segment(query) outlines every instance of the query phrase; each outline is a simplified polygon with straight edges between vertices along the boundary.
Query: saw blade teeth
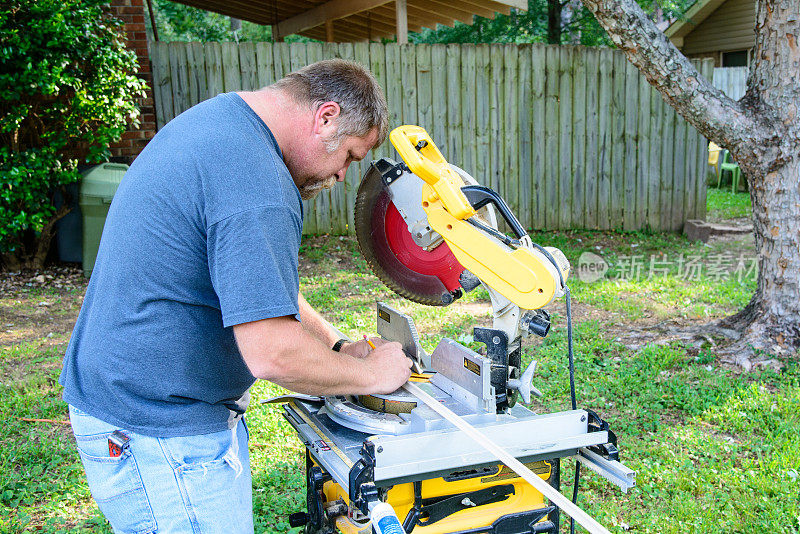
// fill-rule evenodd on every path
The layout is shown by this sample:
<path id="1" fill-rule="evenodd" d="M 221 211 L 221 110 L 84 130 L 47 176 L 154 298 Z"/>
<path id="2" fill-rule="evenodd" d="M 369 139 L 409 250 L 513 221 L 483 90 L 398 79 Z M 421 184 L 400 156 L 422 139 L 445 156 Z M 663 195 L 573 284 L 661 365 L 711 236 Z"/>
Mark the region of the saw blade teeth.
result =
<path id="1" fill-rule="evenodd" d="M 440 295 L 433 296 L 414 292 L 404 287 L 393 278 L 386 270 L 375 255 L 375 251 L 372 245 L 376 237 L 378 230 L 372 226 L 373 211 L 376 207 L 378 199 L 384 191 L 384 186 L 377 168 L 373 162 L 359 185 L 354 210 L 355 228 L 360 251 L 371 270 L 388 288 L 403 298 L 422 304 L 432 306 L 443 306 Z M 387 159 L 391 164 L 395 163 Z"/>

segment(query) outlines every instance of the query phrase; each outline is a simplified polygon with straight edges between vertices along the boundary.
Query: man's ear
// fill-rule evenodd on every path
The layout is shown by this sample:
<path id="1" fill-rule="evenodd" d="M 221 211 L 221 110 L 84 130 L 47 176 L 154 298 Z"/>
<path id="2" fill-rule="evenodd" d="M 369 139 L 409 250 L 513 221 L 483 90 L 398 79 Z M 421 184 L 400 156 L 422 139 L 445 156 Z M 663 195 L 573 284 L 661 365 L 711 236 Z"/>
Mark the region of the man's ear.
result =
<path id="1" fill-rule="evenodd" d="M 337 130 L 337 120 L 340 114 L 340 107 L 338 103 L 332 101 L 328 101 L 320 105 L 317 109 L 314 116 L 314 133 L 326 137 Z"/>

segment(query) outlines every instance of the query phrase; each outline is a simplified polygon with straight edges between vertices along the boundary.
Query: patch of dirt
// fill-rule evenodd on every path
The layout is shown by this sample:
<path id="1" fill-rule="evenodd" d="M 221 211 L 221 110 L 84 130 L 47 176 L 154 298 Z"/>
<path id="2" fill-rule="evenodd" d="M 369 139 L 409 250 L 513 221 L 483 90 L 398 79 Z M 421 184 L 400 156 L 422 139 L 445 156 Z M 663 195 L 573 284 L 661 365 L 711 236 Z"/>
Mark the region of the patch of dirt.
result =
<path id="1" fill-rule="evenodd" d="M 489 301 L 467 302 L 459 302 L 457 301 L 451 305 L 463 313 L 471 315 L 474 317 L 480 322 L 486 324 L 481 324 L 481 326 L 485 326 L 491 324 L 491 315 L 490 317 L 491 307 Z"/>
<path id="2" fill-rule="evenodd" d="M 351 237 L 324 235 L 320 236 L 305 236 L 302 241 L 302 250 L 299 259 L 299 276 L 307 276 L 324 275 L 330 273 L 331 269 L 341 269 L 353 271 L 359 271 L 361 267 L 359 262 L 363 262 L 355 238 Z"/>
<path id="3" fill-rule="evenodd" d="M 0 273 L 0 346 L 7 346 L 44 338 L 56 343 L 63 342 L 63 336 L 70 333 L 77 318 L 88 281 L 84 277 L 80 268 L 71 264 L 57 264 L 42 271 L 29 271 Z"/>
<path id="4" fill-rule="evenodd" d="M 686 318 L 664 320 L 657 316 L 646 313 L 644 317 L 634 320 L 630 320 L 625 313 L 610 311 L 572 300 L 571 306 L 574 324 L 589 321 L 599 321 L 603 326 L 603 331 L 605 335 L 620 343 L 630 350 L 636 351 L 648 344 L 662 345 L 677 341 L 685 342 L 692 348 L 699 349 L 710 342 L 704 337 L 699 338 L 685 331 L 689 329 L 694 329 L 708 322 L 707 318 L 700 319 Z M 566 304 L 562 299 L 546 307 L 549 312 L 557 314 L 563 318 L 564 326 L 566 325 Z"/>
<path id="5" fill-rule="evenodd" d="M 750 228 L 751 232 L 747 233 L 732 232 L 728 233 L 715 233 L 709 236 L 708 245 L 733 243 L 739 243 L 744 247 L 753 250 L 755 246 L 754 235 L 752 231 L 752 220 L 745 218 L 741 219 L 732 219 L 724 221 L 725 225 L 739 229 L 743 229 Z"/>

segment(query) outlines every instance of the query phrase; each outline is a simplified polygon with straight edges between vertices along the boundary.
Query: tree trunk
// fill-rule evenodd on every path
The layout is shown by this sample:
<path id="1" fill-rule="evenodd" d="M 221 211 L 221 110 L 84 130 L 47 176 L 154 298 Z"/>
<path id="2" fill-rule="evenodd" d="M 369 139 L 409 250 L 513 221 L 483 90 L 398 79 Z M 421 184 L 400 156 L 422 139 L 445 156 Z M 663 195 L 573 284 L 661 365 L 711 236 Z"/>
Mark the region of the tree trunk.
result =
<path id="1" fill-rule="evenodd" d="M 56 229 L 56 223 L 70 212 L 71 206 L 65 201 L 57 211 L 47 222 L 42 229 L 36 241 L 35 249 L 30 259 L 30 263 L 28 267 L 33 269 L 40 270 L 44 269 L 45 262 L 51 246 Z"/>
<path id="2" fill-rule="evenodd" d="M 747 153 L 753 151 L 751 147 L 741 146 L 731 152 L 736 160 L 747 159 L 749 163 L 744 171 L 750 182 L 756 246 L 759 256 L 758 288 L 750 304 L 742 312 L 722 322 L 745 332 L 744 342 L 756 349 L 779 354 L 790 348 L 796 348 L 800 339 L 800 116 L 800 81 L 796 78 L 800 68 L 800 1 L 789 2 L 759 2 L 756 17 L 756 43 L 753 68 L 748 79 L 748 89 L 741 103 L 754 115 L 766 113 L 785 127 L 775 131 L 783 134 L 765 147 L 757 147 L 755 159 Z"/>
<path id="3" fill-rule="evenodd" d="M 70 212 L 71 207 L 69 203 L 65 201 L 63 205 L 51 216 L 38 235 L 31 235 L 30 241 L 26 241 L 21 248 L 24 251 L 16 254 L 7 254 L 0 256 L 0 263 L 5 270 L 10 271 L 17 271 L 22 269 L 41 270 L 44 268 L 46 259 L 50 250 L 52 242 L 56 232 L 56 223 Z"/>
<path id="4" fill-rule="evenodd" d="M 548 44 L 561 44 L 562 16 L 562 5 L 560 0 L 548 0 L 548 18 L 547 41 Z"/>
<path id="5" fill-rule="evenodd" d="M 800 343 L 800 160 L 796 155 L 792 161 L 783 164 L 774 171 L 752 177 L 748 174 L 753 210 L 754 229 L 759 268 L 756 292 L 747 307 L 739 313 L 720 322 L 722 326 L 740 331 L 745 335 L 729 349 L 735 361 L 745 367 L 749 366 L 748 360 L 753 349 L 769 354 L 780 355 L 796 350 Z"/>
<path id="6" fill-rule="evenodd" d="M 750 303 L 739 313 L 722 321 L 721 325 L 735 328 L 743 335 L 726 350 L 735 361 L 748 368 L 753 350 L 778 355 L 796 351 L 800 344 L 800 116 L 800 82 L 797 78 L 800 65 L 800 0 L 759 0 L 756 17 L 756 44 L 747 93 L 739 102 L 734 102 L 711 85 L 651 22 L 633 0 L 583 0 L 612 38 L 671 106 L 708 138 L 729 149 L 748 180 L 753 209 L 755 239 L 759 262 L 757 289 Z"/>

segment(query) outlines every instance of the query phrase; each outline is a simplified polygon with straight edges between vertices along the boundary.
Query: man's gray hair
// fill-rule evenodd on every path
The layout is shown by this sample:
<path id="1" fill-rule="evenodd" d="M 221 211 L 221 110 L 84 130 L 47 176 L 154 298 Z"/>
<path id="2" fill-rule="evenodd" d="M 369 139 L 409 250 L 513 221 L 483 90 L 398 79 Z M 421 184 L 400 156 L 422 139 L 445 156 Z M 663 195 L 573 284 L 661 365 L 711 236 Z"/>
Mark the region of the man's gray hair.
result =
<path id="1" fill-rule="evenodd" d="M 330 59 L 317 62 L 289 74 L 271 86 L 286 93 L 299 103 L 309 105 L 315 110 L 325 102 L 334 101 L 341 107 L 338 123 L 337 141 L 346 136 L 364 137 L 375 127 L 379 133 L 375 148 L 385 141 L 388 131 L 388 113 L 387 104 L 382 90 L 370 71 L 357 62 L 340 59 Z"/>

